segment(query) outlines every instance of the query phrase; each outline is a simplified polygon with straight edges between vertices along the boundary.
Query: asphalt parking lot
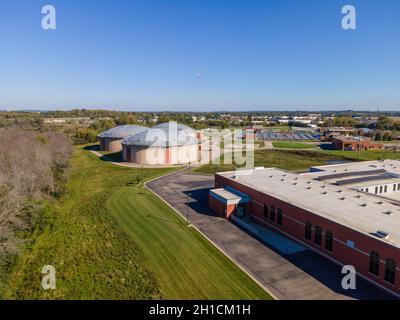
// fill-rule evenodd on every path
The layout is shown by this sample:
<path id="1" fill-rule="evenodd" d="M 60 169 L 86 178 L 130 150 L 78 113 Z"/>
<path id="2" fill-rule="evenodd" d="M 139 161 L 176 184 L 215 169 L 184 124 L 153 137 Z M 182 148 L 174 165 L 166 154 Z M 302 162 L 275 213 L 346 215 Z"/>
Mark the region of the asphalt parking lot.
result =
<path id="1" fill-rule="evenodd" d="M 184 218 L 188 214 L 190 222 L 200 230 L 235 262 L 244 269 L 271 293 L 279 299 L 328 300 L 370 299 L 394 299 L 391 295 L 360 278 L 357 279 L 357 290 L 344 290 L 341 286 L 342 274 L 339 266 L 309 250 L 302 251 L 287 255 L 275 249 L 267 243 L 260 241 L 228 220 L 214 216 L 207 206 L 208 192 L 214 185 L 213 176 L 190 174 L 186 171 L 181 171 L 171 175 L 149 182 L 147 186 L 175 208 Z M 189 198 L 189 206 L 186 205 Z"/>

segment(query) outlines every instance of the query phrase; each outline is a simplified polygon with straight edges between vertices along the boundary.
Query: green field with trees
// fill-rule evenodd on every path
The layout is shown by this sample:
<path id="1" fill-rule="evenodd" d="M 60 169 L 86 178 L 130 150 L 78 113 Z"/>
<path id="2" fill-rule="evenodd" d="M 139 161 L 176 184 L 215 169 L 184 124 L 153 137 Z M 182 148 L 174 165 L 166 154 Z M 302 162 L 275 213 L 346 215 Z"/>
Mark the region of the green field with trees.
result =
<path id="1" fill-rule="evenodd" d="M 269 295 L 196 231 L 187 227 L 184 221 L 176 213 L 148 191 L 143 188 L 143 181 L 170 171 L 172 169 L 137 169 L 115 166 L 99 158 L 81 147 L 76 147 L 72 160 L 69 181 L 66 185 L 64 194 L 54 203 L 49 203 L 34 228 L 26 237 L 26 243 L 4 284 L 1 298 L 22 299 L 203 299 L 270 299 Z M 46 265 L 53 265 L 57 272 L 57 290 L 45 290 L 41 287 L 42 267 Z"/>

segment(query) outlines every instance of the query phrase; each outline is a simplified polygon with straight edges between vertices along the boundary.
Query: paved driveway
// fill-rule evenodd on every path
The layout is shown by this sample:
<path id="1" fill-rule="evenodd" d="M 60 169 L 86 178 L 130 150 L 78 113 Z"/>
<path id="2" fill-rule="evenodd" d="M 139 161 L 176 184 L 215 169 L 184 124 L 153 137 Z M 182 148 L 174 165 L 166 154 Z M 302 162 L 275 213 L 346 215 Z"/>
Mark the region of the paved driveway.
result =
<path id="1" fill-rule="evenodd" d="M 340 287 L 342 276 L 340 267 L 324 258 L 308 250 L 288 255 L 283 254 L 267 244 L 256 239 L 245 231 L 241 229 L 228 220 L 214 216 L 207 206 L 208 190 L 214 186 L 213 176 L 190 174 L 186 171 L 181 171 L 148 183 L 148 187 L 155 192 L 175 208 L 185 217 L 187 213 L 187 195 L 190 191 L 189 204 L 189 220 L 239 265 L 255 278 L 270 292 L 280 299 L 388 299 L 393 297 L 360 278 L 357 279 L 357 290 L 345 291 Z"/>

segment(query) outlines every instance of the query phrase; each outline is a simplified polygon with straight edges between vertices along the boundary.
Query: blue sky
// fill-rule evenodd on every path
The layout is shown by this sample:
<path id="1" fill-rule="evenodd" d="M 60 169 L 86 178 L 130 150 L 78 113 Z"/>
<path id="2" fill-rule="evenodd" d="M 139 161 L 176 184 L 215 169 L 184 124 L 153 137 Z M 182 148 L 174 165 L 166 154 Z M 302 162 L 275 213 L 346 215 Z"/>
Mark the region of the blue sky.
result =
<path id="1" fill-rule="evenodd" d="M 28 0 L 0 0 L 0 109 L 66 109 L 78 107 L 129 110 L 179 110 L 196 111 L 219 110 L 316 110 L 329 109 L 400 110 L 400 1 L 396 0 L 171 0 Z M 41 28 L 41 7 L 47 4 L 55 5 L 57 12 L 57 30 L 45 31 Z M 342 30 L 341 25 L 341 7 L 346 4 L 353 4 L 357 10 L 357 30 Z"/>

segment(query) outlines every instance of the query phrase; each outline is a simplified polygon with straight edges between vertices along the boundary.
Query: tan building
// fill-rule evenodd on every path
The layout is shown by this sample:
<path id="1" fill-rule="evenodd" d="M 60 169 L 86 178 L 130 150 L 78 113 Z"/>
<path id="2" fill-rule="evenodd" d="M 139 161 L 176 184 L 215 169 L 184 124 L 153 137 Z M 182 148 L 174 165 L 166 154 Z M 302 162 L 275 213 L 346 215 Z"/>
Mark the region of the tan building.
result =
<path id="1" fill-rule="evenodd" d="M 123 125 L 108 130 L 98 135 L 98 139 L 100 144 L 100 150 L 103 151 L 118 152 L 122 150 L 121 141 L 126 138 L 144 131 L 148 130 L 148 128 L 142 126 L 134 125 Z"/>
<path id="2" fill-rule="evenodd" d="M 122 155 L 123 161 L 145 165 L 175 165 L 193 163 L 197 162 L 200 157 L 200 141 L 198 138 L 198 133 L 194 130 L 186 126 L 172 122 L 161 124 L 132 136 L 128 137 L 122 141 Z"/>

